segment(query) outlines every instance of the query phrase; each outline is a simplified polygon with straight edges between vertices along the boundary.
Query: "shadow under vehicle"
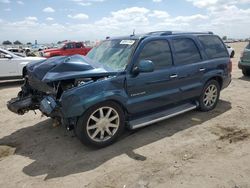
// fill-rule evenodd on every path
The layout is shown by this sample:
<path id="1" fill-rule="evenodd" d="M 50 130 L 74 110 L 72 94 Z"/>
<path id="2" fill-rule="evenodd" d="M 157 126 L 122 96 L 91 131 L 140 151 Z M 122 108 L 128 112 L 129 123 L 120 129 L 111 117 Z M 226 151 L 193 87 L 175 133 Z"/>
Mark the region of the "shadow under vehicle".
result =
<path id="1" fill-rule="evenodd" d="M 220 91 L 228 86 L 231 81 L 232 64 L 226 47 L 219 37 L 210 32 L 199 33 L 199 32 L 184 33 L 167 31 L 159 31 L 145 34 L 114 38 L 109 38 L 93 49 L 85 56 L 76 55 L 67 57 L 65 56 L 53 57 L 39 62 L 31 63 L 26 66 L 25 83 L 17 97 L 8 102 L 8 109 L 18 114 L 23 114 L 28 111 L 38 109 L 45 115 L 66 126 L 67 130 L 74 130 L 77 136 L 84 144 L 99 147 L 104 147 L 112 143 L 121 136 L 125 127 L 132 129 L 143 127 L 198 108 L 202 111 L 209 111 L 215 108 L 219 99 Z"/>

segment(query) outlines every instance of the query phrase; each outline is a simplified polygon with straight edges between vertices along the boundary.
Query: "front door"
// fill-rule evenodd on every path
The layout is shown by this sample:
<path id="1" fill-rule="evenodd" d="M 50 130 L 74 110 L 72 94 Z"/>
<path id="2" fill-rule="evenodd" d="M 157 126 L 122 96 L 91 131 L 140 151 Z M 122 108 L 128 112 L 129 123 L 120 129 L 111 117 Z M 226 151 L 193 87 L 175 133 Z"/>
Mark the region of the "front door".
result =
<path id="1" fill-rule="evenodd" d="M 6 77 L 17 76 L 18 74 L 18 70 L 17 61 L 12 57 L 13 58 L 9 57 L 7 59 L 6 55 L 8 54 L 2 51 L 0 51 L 0 67 L 1 65 L 0 72 L 0 77 Z"/>
<path id="2" fill-rule="evenodd" d="M 73 43 L 68 43 L 65 45 L 64 54 L 66 56 L 74 55 L 75 53 L 75 43 L 71 42 Z"/>
<path id="3" fill-rule="evenodd" d="M 140 73 L 137 75 L 132 75 L 134 74 L 127 75 L 126 82 L 127 80 L 127 93 L 129 97 L 127 104 L 128 109 L 130 113 L 135 114 L 140 112 L 144 112 L 156 109 L 162 107 L 171 103 L 175 102 L 178 98 L 180 94 L 179 89 L 177 85 L 176 70 L 172 63 L 172 55 L 168 41 L 163 39 L 153 40 L 145 40 L 135 54 L 135 62 L 134 67 L 142 60 L 151 60 L 154 64 L 155 68 L 153 72 L 147 73 Z"/>

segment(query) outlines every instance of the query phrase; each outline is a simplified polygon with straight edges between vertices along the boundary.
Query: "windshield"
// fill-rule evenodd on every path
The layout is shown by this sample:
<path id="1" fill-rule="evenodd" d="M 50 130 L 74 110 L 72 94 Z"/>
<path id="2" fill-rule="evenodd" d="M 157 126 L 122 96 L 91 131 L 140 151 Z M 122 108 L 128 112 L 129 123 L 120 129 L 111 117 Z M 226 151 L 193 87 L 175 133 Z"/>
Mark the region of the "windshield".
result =
<path id="1" fill-rule="evenodd" d="M 96 62 L 100 63 L 116 71 L 120 71 L 125 70 L 127 63 L 128 65 L 129 58 L 133 50 L 136 45 L 136 40 L 127 40 L 115 39 L 113 40 L 108 40 L 104 41 L 98 46 L 92 49 L 86 56 Z"/>

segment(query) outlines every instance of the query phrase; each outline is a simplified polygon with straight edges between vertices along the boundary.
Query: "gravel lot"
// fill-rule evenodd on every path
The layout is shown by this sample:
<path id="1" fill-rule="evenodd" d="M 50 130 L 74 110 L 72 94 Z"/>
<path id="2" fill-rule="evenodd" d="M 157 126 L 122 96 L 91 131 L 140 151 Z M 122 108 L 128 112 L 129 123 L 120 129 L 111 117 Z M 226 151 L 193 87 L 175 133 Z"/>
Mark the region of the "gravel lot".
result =
<path id="1" fill-rule="evenodd" d="M 120 140 L 112 146 L 98 150 L 90 149 L 82 145 L 72 133 L 67 131 L 62 127 L 53 127 L 50 119 L 42 117 L 40 113 L 35 114 L 31 112 L 23 116 L 16 115 L 8 111 L 6 107 L 6 101 L 15 96 L 20 88 L 20 82 L 0 82 L 0 89 L 0 184 L 0 188 L 39 187 L 68 187 L 127 188 L 154 187 L 170 188 L 174 187 L 231 188 L 250 188 L 250 146 L 250 82 L 250 78 L 243 77 L 241 71 L 236 67 L 241 51 L 247 44 L 242 42 L 232 44 L 236 51 L 236 55 L 233 59 L 233 77 L 231 85 L 221 93 L 221 99 L 216 109 L 207 113 L 193 111 L 133 132 L 126 132 Z"/>

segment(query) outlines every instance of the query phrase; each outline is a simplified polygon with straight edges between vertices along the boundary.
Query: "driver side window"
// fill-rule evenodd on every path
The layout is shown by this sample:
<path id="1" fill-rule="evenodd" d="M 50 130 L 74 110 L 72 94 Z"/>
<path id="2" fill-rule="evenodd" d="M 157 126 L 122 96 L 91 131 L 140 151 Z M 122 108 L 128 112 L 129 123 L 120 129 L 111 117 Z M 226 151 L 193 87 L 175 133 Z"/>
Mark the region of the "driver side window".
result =
<path id="1" fill-rule="evenodd" d="M 73 43 L 69 43 L 65 45 L 65 49 L 73 49 L 74 48 L 74 44 Z"/>
<path id="2" fill-rule="evenodd" d="M 172 66 L 172 56 L 170 48 L 168 42 L 165 40 L 154 40 L 156 41 L 151 41 L 146 44 L 143 48 L 140 54 L 137 62 L 141 61 L 142 60 L 150 60 L 154 63 L 155 67 L 155 71 L 156 70 Z"/>

